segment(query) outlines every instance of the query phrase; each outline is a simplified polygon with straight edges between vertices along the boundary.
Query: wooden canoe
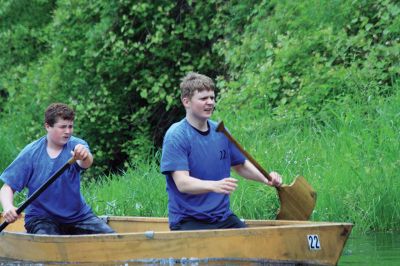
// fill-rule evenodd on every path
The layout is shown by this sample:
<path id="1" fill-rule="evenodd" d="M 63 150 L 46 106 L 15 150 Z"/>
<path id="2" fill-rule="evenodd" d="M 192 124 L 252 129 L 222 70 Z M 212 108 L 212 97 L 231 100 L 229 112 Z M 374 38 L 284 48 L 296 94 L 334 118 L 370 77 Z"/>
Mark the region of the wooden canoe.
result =
<path id="1" fill-rule="evenodd" d="M 256 263 L 301 264 L 322 265 L 336 265 L 352 228 L 352 224 L 346 223 L 275 220 L 247 220 L 248 228 L 238 229 L 189 231 L 169 231 L 167 218 L 132 217 L 107 217 L 109 225 L 118 233 L 114 234 L 67 236 L 34 235 L 25 233 L 23 226 L 23 218 L 10 225 L 0 234 L 0 261 L 12 261 L 49 264 L 66 263 L 76 263 L 107 264 L 114 265 L 118 263 L 169 264 L 179 263 L 202 264 L 225 263 L 229 264 Z"/>

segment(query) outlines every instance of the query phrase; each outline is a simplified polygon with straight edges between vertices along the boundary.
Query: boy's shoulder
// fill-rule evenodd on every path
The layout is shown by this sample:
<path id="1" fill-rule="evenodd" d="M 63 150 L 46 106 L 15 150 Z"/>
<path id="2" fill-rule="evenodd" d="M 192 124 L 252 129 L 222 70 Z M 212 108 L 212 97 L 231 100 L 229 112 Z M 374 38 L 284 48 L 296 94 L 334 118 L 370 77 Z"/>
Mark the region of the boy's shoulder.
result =
<path id="1" fill-rule="evenodd" d="M 29 152 L 33 152 L 39 149 L 41 149 L 46 142 L 46 137 L 44 136 L 26 145 L 22 151 Z"/>
<path id="2" fill-rule="evenodd" d="M 75 136 L 71 136 L 69 140 L 69 142 L 75 143 L 79 142 L 77 143 L 87 143 L 86 141 L 80 138 Z"/>
<path id="3" fill-rule="evenodd" d="M 189 125 L 186 120 L 187 119 L 183 119 L 179 121 L 174 123 L 168 128 L 167 133 L 167 134 L 171 134 L 173 132 L 180 131 L 184 129 Z"/>

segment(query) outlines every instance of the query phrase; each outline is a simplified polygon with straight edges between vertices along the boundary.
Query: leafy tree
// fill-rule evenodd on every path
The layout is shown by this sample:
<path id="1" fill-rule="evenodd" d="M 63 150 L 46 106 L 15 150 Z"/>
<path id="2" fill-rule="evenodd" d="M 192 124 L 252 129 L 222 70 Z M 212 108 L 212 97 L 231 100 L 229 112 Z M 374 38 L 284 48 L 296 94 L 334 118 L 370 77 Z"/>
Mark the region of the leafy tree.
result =
<path id="1" fill-rule="evenodd" d="M 51 20 L 51 14 L 55 7 L 55 1 L 34 0 L 30 1 L 18 0 L 20 1 L 2 0 L 0 6 L 0 53 L 1 57 L 0 64 L 0 111 L 4 111 L 4 105 L 8 98 L 14 96 L 21 88 L 16 85 L 18 79 L 22 78 L 21 73 L 26 71 L 29 63 L 33 62 L 43 54 L 47 52 L 49 47 L 43 29 Z"/>
<path id="2" fill-rule="evenodd" d="M 120 168 L 122 164 L 149 152 L 156 145 L 160 145 L 166 128 L 184 114 L 179 101 L 179 88 L 180 78 L 188 72 L 193 70 L 213 76 L 220 74 L 222 70 L 219 66 L 223 60 L 212 51 L 212 46 L 222 35 L 223 24 L 218 12 L 224 1 L 218 0 L 205 2 L 197 1 L 176 1 L 166 0 L 153 2 L 116 0 L 108 1 L 59 0 L 53 13 L 52 20 L 40 33 L 44 36 L 49 50 L 38 58 L 29 69 L 25 64 L 20 68 L 21 79 L 12 81 L 15 88 L 23 87 L 23 95 L 8 100 L 9 106 L 18 109 L 34 99 L 38 104 L 30 106 L 38 111 L 25 115 L 33 123 L 43 120 L 38 115 L 50 102 L 59 101 L 70 103 L 77 111 L 76 134 L 84 136 L 88 141 L 96 158 L 97 166 L 102 170 Z M 31 133 L 41 131 L 36 127 Z"/>
<path id="3" fill-rule="evenodd" d="M 227 91 L 222 95 L 221 112 L 225 111 L 224 107 L 236 110 L 247 109 L 258 110 L 258 116 L 273 114 L 279 117 L 300 117 L 306 115 L 317 115 L 332 102 L 348 97 L 365 100 L 374 95 L 392 95 L 399 75 L 399 35 L 400 23 L 399 16 L 400 8 L 397 1 L 311 1 L 261 1 L 256 8 L 259 12 L 251 18 L 239 39 L 233 32 L 234 27 L 227 27 L 233 36 L 218 45 L 218 50 L 225 58 L 229 76 L 221 79 L 219 85 Z M 239 23 L 233 20 L 234 25 Z"/>

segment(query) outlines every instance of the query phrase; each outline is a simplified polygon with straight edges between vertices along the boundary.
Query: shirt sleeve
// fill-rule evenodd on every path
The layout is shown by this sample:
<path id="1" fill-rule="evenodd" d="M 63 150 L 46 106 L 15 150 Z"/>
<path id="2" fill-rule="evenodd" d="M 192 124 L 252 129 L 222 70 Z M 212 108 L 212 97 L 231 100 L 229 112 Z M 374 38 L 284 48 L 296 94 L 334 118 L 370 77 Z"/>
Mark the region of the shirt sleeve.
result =
<path id="1" fill-rule="evenodd" d="M 181 170 L 189 170 L 189 166 L 188 157 L 189 148 L 187 143 L 181 134 L 176 134 L 176 131 L 174 134 L 168 133 L 165 137 L 162 150 L 161 165 L 161 171 L 164 175 L 174 171 Z"/>
<path id="2" fill-rule="evenodd" d="M 3 182 L 10 186 L 13 190 L 19 192 L 23 190 L 26 186 L 29 180 L 32 175 L 32 160 L 29 158 L 30 156 L 26 149 L 22 150 L 15 160 L 7 167 L 1 175 L 0 178 Z"/>

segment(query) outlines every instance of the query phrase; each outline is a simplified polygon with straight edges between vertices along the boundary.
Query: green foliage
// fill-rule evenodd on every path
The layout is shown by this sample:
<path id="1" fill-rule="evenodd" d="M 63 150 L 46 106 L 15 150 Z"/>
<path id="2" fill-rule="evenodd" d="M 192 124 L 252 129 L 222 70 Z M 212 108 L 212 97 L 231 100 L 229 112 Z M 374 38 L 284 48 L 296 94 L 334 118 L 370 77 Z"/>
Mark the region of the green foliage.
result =
<path id="1" fill-rule="evenodd" d="M 224 118 L 225 124 L 232 134 L 257 161 L 267 170 L 281 172 L 285 184 L 290 184 L 296 176 L 304 176 L 317 192 L 317 205 L 311 219 L 319 221 L 343 221 L 355 223 L 355 231 L 383 231 L 398 230 L 400 217 L 398 196 L 400 189 L 398 169 L 400 165 L 398 153 L 400 142 L 400 102 L 399 83 L 393 89 L 397 91 L 395 95 L 387 97 L 371 97 L 367 102 L 360 98 L 349 97 L 325 107 L 324 123 L 314 117 L 282 118 L 278 120 L 268 117 L 254 119 L 255 114 L 251 112 L 244 112 L 238 117 L 234 112 L 216 114 L 216 118 Z M 240 182 L 238 191 L 235 191 L 233 205 L 238 210 L 240 215 L 262 218 L 274 217 L 277 205 L 272 195 L 273 189 L 263 188 L 258 184 L 249 184 L 249 182 Z M 254 189 L 263 193 L 255 193 Z M 262 205 L 264 212 L 260 211 Z"/>
<path id="2" fill-rule="evenodd" d="M 237 110 L 257 109 L 260 116 L 272 114 L 282 117 L 289 116 L 317 115 L 328 104 L 345 95 L 361 95 L 366 99 L 371 95 L 390 95 L 394 94 L 393 85 L 399 76 L 400 45 L 399 40 L 399 18 L 400 6 L 394 1 L 311 1 L 262 1 L 257 8 L 258 12 L 247 26 L 241 38 L 231 38 L 218 43 L 218 49 L 224 56 L 229 70 L 229 78 L 220 78 L 219 86 L 224 88 L 221 98 L 220 107 Z"/>
<path id="3" fill-rule="evenodd" d="M 217 79 L 219 89 L 216 118 L 223 119 L 234 134 L 267 168 L 283 173 L 288 184 L 296 174 L 304 174 L 319 192 L 318 205 L 312 219 L 353 221 L 366 230 L 398 228 L 399 215 L 398 188 L 399 113 L 400 4 L 393 0 L 308 0 L 304 1 L 276 0 L 185 1 L 71 0 L 48 1 L 40 0 L 3 0 L 0 6 L 0 140 L 4 147 L 0 152 L 1 168 L 5 167 L 25 144 L 42 134 L 43 109 L 51 102 L 66 102 L 77 110 L 76 135 L 85 138 L 91 146 L 98 171 L 130 166 L 123 177 L 111 175 L 109 179 L 95 181 L 90 178 L 89 191 L 103 184 L 101 195 L 105 197 L 115 182 L 120 183 L 110 195 L 116 196 L 117 191 L 133 187 L 141 188 L 125 199 L 92 197 L 90 203 L 102 202 L 107 205 L 97 207 L 96 211 L 117 214 L 164 215 L 166 205 L 163 180 L 154 161 L 149 163 L 150 169 L 141 164 L 141 157 L 155 153 L 168 126 L 182 116 L 184 111 L 179 102 L 179 80 L 187 71 L 196 70 Z M 247 218 L 273 218 L 278 202 L 270 189 L 240 181 L 240 185 L 232 199 L 232 206 L 239 216 Z M 143 200 L 151 194 L 155 201 Z"/>
<path id="4" fill-rule="evenodd" d="M 218 12 L 223 1 L 219 0 L 205 2 L 179 1 L 136 2 L 119 0 L 105 1 L 59 0 L 48 24 L 36 22 L 28 25 L 38 25 L 34 32 L 43 42 L 44 49 L 23 51 L 29 56 L 29 64 L 23 64 L 13 69 L 11 75 L 3 76 L 2 81 L 4 94 L 7 99 L 7 111 L 13 120 L 19 112 L 32 130 L 20 139 L 33 138 L 43 133 L 33 124 L 42 124 L 41 113 L 48 104 L 55 101 L 65 102 L 73 106 L 77 112 L 75 133 L 88 141 L 95 156 L 97 168 L 103 170 L 116 169 L 148 152 L 155 144 L 160 145 L 165 129 L 174 121 L 184 115 L 179 100 L 179 79 L 192 69 L 213 76 L 220 74 L 218 65 L 221 60 L 212 50 L 212 45 L 222 34 L 223 24 Z M 13 35 L 18 45 L 24 45 L 18 36 L 25 36 L 27 30 L 22 22 L 11 19 L 12 15 L 3 17 L 11 25 L 22 28 L 21 32 Z M 11 60 L 3 60 L 4 65 L 11 64 Z M 48 10 L 37 11 L 47 15 Z"/>
<path id="5" fill-rule="evenodd" d="M 120 175 L 104 176 L 96 181 L 85 182 L 83 187 L 84 195 L 88 204 L 90 205 L 95 213 L 100 215 L 141 216 L 154 216 L 163 217 L 167 216 L 167 195 L 165 189 L 165 179 L 159 171 L 158 161 L 153 158 L 148 158 L 148 160 L 141 159 L 130 165 L 127 171 Z M 155 156 L 159 158 L 159 154 Z"/>
<path id="6" fill-rule="evenodd" d="M 79 13 L 87 19 L 87 14 L 92 14 L 91 28 L 93 23 L 95 28 L 81 30 L 86 35 L 76 37 L 76 45 L 72 42 L 70 36 L 61 31 L 76 25 L 60 18 L 60 22 L 67 23 L 56 30 L 59 34 L 59 40 L 67 36 L 67 40 L 63 41 L 63 49 L 75 51 L 71 46 L 79 47 L 81 51 L 74 52 L 70 61 L 80 62 L 80 66 L 71 68 L 71 75 L 64 72 L 76 85 L 70 92 L 80 114 L 82 134 L 89 137 L 89 141 L 96 144 L 95 155 L 100 162 L 109 161 L 107 168 L 118 165 L 126 161 L 129 155 L 131 160 L 148 150 L 154 141 L 160 143 L 165 127 L 183 111 L 178 112 L 178 90 L 179 78 L 192 69 L 208 73 L 212 73 L 218 59 L 210 57 L 211 44 L 218 34 L 210 34 L 208 26 L 201 21 L 211 21 L 217 5 L 213 2 L 205 4 L 182 1 L 160 1 L 156 3 L 131 3 L 131 1 L 103 1 L 92 5 L 82 4 L 86 10 Z M 77 68 L 82 72 L 74 77 Z M 87 44 L 81 45 L 82 39 Z M 166 110 L 172 110 L 166 114 Z"/>
<path id="7" fill-rule="evenodd" d="M 258 121 L 251 120 L 252 113 L 245 113 L 236 121 L 233 113 L 225 114 L 229 121 L 226 125 L 234 136 L 257 161 L 269 171 L 275 170 L 283 174 L 284 184 L 290 184 L 296 176 L 303 175 L 318 193 L 317 205 L 311 219 L 315 221 L 332 221 L 351 222 L 356 225 L 354 229 L 359 232 L 374 231 L 394 231 L 399 229 L 400 203 L 398 196 L 400 188 L 398 171 L 400 164 L 398 153 L 400 142 L 400 115 L 399 111 L 400 93 L 385 99 L 380 97 L 372 98 L 366 103 L 346 99 L 341 103 L 331 104 L 329 108 L 330 114 L 323 125 L 314 119 L 305 117 L 275 121 L 268 117 Z M 103 176 L 97 180 L 86 180 L 83 185 L 83 192 L 87 201 L 98 215 L 167 216 L 167 193 L 165 189 L 165 178 L 159 171 L 159 153 L 150 153 L 148 158 L 137 161 L 119 175 Z M 231 196 L 232 210 L 240 217 L 247 219 L 274 219 L 279 206 L 276 190 L 256 182 L 249 181 L 239 178 L 239 187 Z M 245 127 L 242 121 L 248 121 Z"/>
<path id="8" fill-rule="evenodd" d="M 0 37 L 2 41 L 0 45 L 0 53 L 2 56 L 2 60 L 0 60 L 0 73 L 15 65 L 24 64 L 33 60 L 47 49 L 45 36 L 41 30 L 44 26 L 48 24 L 51 19 L 51 13 L 55 5 L 55 1 L 46 1 L 40 0 L 26 1 L 22 0 L 16 1 L 2 0 L 0 10 Z"/>
<path id="9" fill-rule="evenodd" d="M 14 146 L 13 147 L 13 143 L 10 139 L 10 136 L 5 134 L 3 134 L 3 129 L 4 128 L 0 127 L 0 142 L 2 145 L 2 150 L 5 152 L 0 153 L 0 169 L 5 169 L 12 161 L 12 156 L 16 157 L 16 150 Z M 1 186 L 1 181 L 0 184 Z"/>
<path id="10" fill-rule="evenodd" d="M 267 170 L 275 170 L 283 174 L 284 184 L 290 184 L 296 176 L 303 175 L 318 193 L 317 204 L 311 219 L 315 221 L 337 221 L 350 222 L 356 225 L 354 229 L 359 232 L 399 230 L 400 202 L 397 198 L 400 189 L 398 169 L 400 165 L 398 154 L 400 147 L 399 115 L 400 93 L 384 99 L 380 97 L 372 98 L 366 103 L 346 99 L 341 103 L 336 103 L 329 106 L 330 115 L 326 117 L 324 125 L 312 118 L 305 117 L 277 122 L 268 117 L 258 121 L 250 119 L 251 113 L 244 113 L 239 120 L 233 119 L 234 114 L 224 114 L 231 121 L 227 125 L 234 136 Z M 155 159 L 150 159 L 131 166 L 126 172 L 98 183 L 90 183 L 85 188 L 87 196 L 98 214 L 166 216 L 167 194 L 165 190 L 165 178 L 158 170 L 159 153 Z M 276 190 L 256 182 L 248 181 L 239 177 L 238 189 L 231 196 L 232 210 L 240 217 L 247 219 L 274 219 L 279 207 Z M 251 121 L 243 126 L 245 120 Z"/>
<path id="11" fill-rule="evenodd" d="M 3 22 L 0 34 L 7 42 L 1 43 L 0 78 L 0 108 L 10 121 L 19 119 L 26 129 L 19 133 L 16 142 L 34 139 L 41 134 L 42 112 L 49 103 L 56 101 L 67 102 L 77 109 L 76 134 L 88 140 L 96 159 L 97 167 L 102 170 L 118 168 L 148 152 L 154 145 L 159 146 L 166 128 L 184 114 L 179 101 L 178 81 L 187 71 L 194 70 L 214 77 L 219 75 L 218 81 L 221 88 L 219 109 L 223 112 L 253 109 L 254 118 L 267 115 L 298 117 L 305 115 L 320 115 L 329 104 L 349 95 L 360 95 L 366 99 L 372 95 L 393 95 L 393 83 L 397 80 L 399 71 L 399 6 L 393 1 L 275 1 L 178 1 L 136 2 L 119 0 L 103 1 L 61 0 L 57 2 L 37 1 L 6 1 L 0 10 L 0 16 Z M 221 56 L 225 58 L 226 67 L 222 66 Z"/>
<path id="12" fill-rule="evenodd" d="M 0 53 L 1 57 L 0 64 L 0 111 L 4 111 L 5 105 L 8 100 L 14 98 L 16 94 L 24 90 L 21 82 L 30 63 L 36 60 L 43 54 L 47 52 L 49 47 L 43 29 L 51 20 L 51 15 L 52 11 L 55 7 L 55 1 L 51 1 L 35 0 L 31 1 L 25 0 L 14 1 L 8 0 L 2 0 L 0 7 Z"/>

